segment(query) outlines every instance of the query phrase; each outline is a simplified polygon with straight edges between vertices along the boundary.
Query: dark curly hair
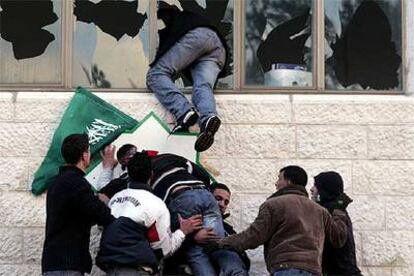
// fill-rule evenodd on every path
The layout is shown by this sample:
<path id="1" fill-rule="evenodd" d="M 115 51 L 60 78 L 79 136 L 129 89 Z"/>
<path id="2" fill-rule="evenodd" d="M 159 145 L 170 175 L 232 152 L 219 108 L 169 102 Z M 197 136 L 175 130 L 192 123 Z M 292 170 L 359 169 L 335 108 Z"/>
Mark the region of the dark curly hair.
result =
<path id="1" fill-rule="evenodd" d="M 145 183 L 147 183 L 151 175 L 152 168 L 151 164 L 151 160 L 150 158 L 145 151 L 141 151 L 143 152 L 137 152 L 129 161 L 127 166 L 128 174 L 129 178 L 134 181 Z"/>

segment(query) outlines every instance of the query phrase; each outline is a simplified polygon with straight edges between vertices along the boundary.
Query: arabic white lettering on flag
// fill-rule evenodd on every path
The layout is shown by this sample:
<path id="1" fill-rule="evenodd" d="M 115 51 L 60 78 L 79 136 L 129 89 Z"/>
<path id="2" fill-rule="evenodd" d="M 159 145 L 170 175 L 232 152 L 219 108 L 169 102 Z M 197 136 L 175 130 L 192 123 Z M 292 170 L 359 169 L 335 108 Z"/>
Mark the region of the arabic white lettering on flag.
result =
<path id="1" fill-rule="evenodd" d="M 103 139 L 110 133 L 111 133 L 120 128 L 121 126 L 108 123 L 100 119 L 95 119 L 92 123 L 91 125 L 86 127 L 88 136 L 89 138 L 89 142 L 92 146 L 93 145 L 97 143 Z"/>

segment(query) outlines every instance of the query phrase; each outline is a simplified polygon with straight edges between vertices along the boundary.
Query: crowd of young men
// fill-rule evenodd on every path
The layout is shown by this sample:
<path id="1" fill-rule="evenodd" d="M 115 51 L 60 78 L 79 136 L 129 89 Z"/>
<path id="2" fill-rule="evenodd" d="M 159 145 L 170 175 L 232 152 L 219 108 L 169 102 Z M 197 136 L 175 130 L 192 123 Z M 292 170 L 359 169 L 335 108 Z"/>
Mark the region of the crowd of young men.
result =
<path id="1" fill-rule="evenodd" d="M 227 216 L 226 211 L 231 198 L 231 191 L 225 184 L 211 182 L 210 178 L 203 168 L 181 156 L 147 151 L 138 152 L 134 145 L 125 145 L 117 152 L 117 158 L 127 170 L 119 177 L 112 180 L 112 170 L 117 163 L 114 157 L 115 148 L 109 145 L 103 152 L 103 162 L 106 167 L 101 178 L 108 181 L 96 196 L 84 175 L 90 161 L 88 138 L 85 134 L 73 134 L 64 139 L 61 149 L 66 164 L 60 168 L 59 173 L 48 190 L 46 232 L 42 260 L 42 273 L 46 276 L 69 275 L 78 276 L 91 272 L 92 262 L 89 251 L 90 229 L 95 223 L 104 226 L 96 264 L 109 275 L 154 275 L 159 272 L 165 275 L 249 275 L 250 262 L 244 251 L 264 244 L 264 256 L 268 271 L 274 276 L 297 275 L 361 275 L 356 263 L 352 224 L 346 209 L 351 200 L 343 191 L 343 180 L 337 172 L 324 172 L 316 176 L 311 191 L 313 200 L 309 199 L 305 186 L 308 180 L 306 172 L 299 166 L 288 166 L 281 169 L 276 184 L 276 192 L 261 205 L 257 217 L 249 227 L 237 234 L 229 224 L 223 221 Z"/>
<path id="2" fill-rule="evenodd" d="M 225 184 L 212 183 L 208 174 L 198 165 L 180 156 L 172 154 L 159 154 L 153 151 L 137 152 L 135 145 L 127 144 L 121 147 L 114 158 L 115 148 L 109 145 L 102 151 L 103 171 L 98 180 L 98 194 L 94 192 L 84 176 L 90 161 L 89 141 L 86 134 L 71 134 L 63 140 L 61 152 L 66 164 L 61 167 L 48 190 L 46 210 L 47 215 L 45 239 L 42 258 L 42 272 L 44 276 L 80 276 L 91 272 L 92 260 L 89 249 L 91 227 L 96 224 L 103 226 L 100 248 L 95 263 L 110 276 L 156 275 L 244 276 L 249 275 L 250 263 L 245 251 L 264 244 L 264 255 L 267 269 L 272 276 L 306 275 L 361 275 L 356 263 L 352 224 L 346 209 L 351 200 L 343 191 L 342 177 L 334 172 L 324 172 L 315 177 L 311 200 L 305 187 L 308 181 L 306 172 L 298 166 L 288 166 L 281 169 L 276 184 L 276 192 L 261 205 L 256 220 L 246 229 L 238 233 L 224 220 L 228 215 L 226 211 L 231 198 L 231 191 Z M 200 129 L 194 148 L 199 152 L 209 149 L 214 142 L 214 137 L 221 124 L 217 113 L 213 90 L 219 78 L 227 75 L 231 61 L 227 45 L 218 25 L 202 15 L 180 10 L 174 6 L 160 1 L 157 15 L 166 25 L 159 32 L 159 44 L 155 58 L 147 74 L 147 85 L 164 107 L 176 117 L 176 123 L 171 132 L 185 132 L 198 121 Z M 178 76 L 193 84 L 191 104 L 174 83 Z M 114 179 L 113 173 L 114 166 L 119 163 L 125 171 Z"/>

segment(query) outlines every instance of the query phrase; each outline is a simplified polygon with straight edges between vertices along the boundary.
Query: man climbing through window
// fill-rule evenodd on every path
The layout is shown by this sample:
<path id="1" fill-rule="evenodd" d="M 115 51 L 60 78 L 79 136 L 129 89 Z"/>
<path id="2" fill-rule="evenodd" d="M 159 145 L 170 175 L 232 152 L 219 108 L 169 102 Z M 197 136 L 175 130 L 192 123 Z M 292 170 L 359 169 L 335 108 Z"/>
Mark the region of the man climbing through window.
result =
<path id="1" fill-rule="evenodd" d="M 159 31 L 159 45 L 156 56 L 147 75 L 147 85 L 164 107 L 176 117 L 176 125 L 171 132 L 179 132 L 186 131 L 199 120 L 200 132 L 195 144 L 195 149 L 199 152 L 207 150 L 214 143 L 214 136 L 222 123 L 217 114 L 213 90 L 219 76 L 223 75 L 228 64 L 226 41 L 220 35 L 215 25 L 205 17 L 188 11 L 180 11 L 175 7 L 161 2 L 158 11 L 158 17 L 164 21 L 165 28 Z M 192 105 L 174 83 L 174 80 L 183 75 L 188 80 L 192 80 L 193 88 Z"/>

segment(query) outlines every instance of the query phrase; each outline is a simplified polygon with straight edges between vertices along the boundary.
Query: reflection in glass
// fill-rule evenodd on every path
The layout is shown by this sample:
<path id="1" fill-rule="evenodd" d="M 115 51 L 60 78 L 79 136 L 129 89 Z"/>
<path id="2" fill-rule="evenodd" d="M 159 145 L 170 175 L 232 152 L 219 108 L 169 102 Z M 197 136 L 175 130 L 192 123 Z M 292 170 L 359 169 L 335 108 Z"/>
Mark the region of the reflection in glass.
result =
<path id="1" fill-rule="evenodd" d="M 32 0 L 26 1 L 4 0 L 0 2 L 0 16 L 1 20 L 0 31 L 0 84 L 60 84 L 62 79 L 61 64 L 62 38 L 61 33 L 62 0 Z"/>
<path id="2" fill-rule="evenodd" d="M 122 1 L 116 0 L 89 1 L 85 0 L 75 0 L 74 14 L 76 22 L 74 34 L 73 53 L 73 85 L 98 88 L 146 88 L 145 80 L 149 64 L 149 28 L 147 15 L 149 0 Z"/>
<path id="3" fill-rule="evenodd" d="M 180 10 L 184 10 L 203 15 L 205 17 L 210 19 L 215 25 L 220 33 L 226 40 L 229 51 L 230 65 L 230 72 L 224 77 L 218 79 L 216 87 L 219 88 L 232 88 L 233 84 L 233 12 L 233 0 L 158 0 L 159 3 L 171 5 L 176 7 Z M 191 83 L 180 78 L 176 82 L 177 86 L 182 87 L 191 85 Z M 159 30 L 164 27 L 163 22 L 159 22 Z"/>
<path id="4" fill-rule="evenodd" d="M 294 86 L 303 87 L 312 86 L 312 31 L 311 0 L 246 0 L 245 41 L 245 85 L 262 85 L 272 87 L 287 87 Z"/>
<path id="5" fill-rule="evenodd" d="M 401 0 L 381 0 L 375 1 L 353 0 L 330 0 L 325 2 L 325 60 L 325 85 L 327 89 L 340 90 L 386 90 L 391 89 L 400 91 L 402 87 L 401 66 Z"/>

